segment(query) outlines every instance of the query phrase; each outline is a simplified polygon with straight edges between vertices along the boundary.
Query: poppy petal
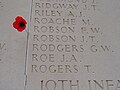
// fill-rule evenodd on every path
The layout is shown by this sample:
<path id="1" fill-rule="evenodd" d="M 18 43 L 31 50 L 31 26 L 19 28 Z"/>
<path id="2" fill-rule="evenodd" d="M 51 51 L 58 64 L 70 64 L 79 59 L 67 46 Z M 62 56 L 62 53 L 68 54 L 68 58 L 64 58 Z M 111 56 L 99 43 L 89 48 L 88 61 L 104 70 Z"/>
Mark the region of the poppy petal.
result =
<path id="1" fill-rule="evenodd" d="M 23 18 L 20 16 L 18 16 L 14 19 L 17 21 L 21 21 Z"/>
<path id="2" fill-rule="evenodd" d="M 16 21 L 13 23 L 13 27 L 16 29 L 20 27 L 19 26 L 17 22 Z"/>

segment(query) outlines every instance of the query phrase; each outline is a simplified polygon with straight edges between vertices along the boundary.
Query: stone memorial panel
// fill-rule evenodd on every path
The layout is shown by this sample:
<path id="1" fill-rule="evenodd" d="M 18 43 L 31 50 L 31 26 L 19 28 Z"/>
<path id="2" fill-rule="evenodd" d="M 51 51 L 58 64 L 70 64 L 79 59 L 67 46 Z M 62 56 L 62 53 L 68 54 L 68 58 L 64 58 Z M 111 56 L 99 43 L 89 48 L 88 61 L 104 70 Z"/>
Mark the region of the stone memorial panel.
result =
<path id="1" fill-rule="evenodd" d="M 112 0 L 32 0 L 31 9 L 30 25 L 29 36 L 28 53 L 26 78 L 26 90 L 120 90 L 120 73 L 119 68 L 120 60 L 119 62 L 120 56 L 120 18 L 120 10 L 119 12 L 120 4 L 119 0 L 114 1 Z"/>
<path id="2" fill-rule="evenodd" d="M 0 40 L 0 90 L 120 90 L 120 28 L 120 0 L 18 0 L 0 0 L 0 22 Z M 16 19 L 17 16 L 22 16 L 26 20 L 19 24 L 23 28 L 21 29 L 18 27 L 13 25 L 13 23 Z M 26 23 L 26 27 L 24 27 Z"/>

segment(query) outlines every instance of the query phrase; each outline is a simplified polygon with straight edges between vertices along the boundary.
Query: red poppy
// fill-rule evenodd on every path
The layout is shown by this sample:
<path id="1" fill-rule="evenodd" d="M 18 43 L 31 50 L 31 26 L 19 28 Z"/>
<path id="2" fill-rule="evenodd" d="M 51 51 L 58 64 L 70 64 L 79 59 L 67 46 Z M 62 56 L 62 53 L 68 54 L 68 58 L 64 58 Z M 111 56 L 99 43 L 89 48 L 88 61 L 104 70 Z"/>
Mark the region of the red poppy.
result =
<path id="1" fill-rule="evenodd" d="M 26 27 L 27 22 L 20 16 L 18 16 L 15 18 L 15 22 L 13 23 L 13 27 L 19 31 L 20 32 L 22 32 Z"/>

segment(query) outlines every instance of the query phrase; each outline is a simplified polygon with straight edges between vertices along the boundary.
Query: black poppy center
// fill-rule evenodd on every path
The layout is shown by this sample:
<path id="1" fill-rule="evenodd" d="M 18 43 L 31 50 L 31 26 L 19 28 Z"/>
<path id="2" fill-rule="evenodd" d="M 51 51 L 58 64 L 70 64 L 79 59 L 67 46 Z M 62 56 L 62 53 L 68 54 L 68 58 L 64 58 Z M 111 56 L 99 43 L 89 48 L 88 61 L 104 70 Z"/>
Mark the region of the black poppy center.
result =
<path id="1" fill-rule="evenodd" d="M 21 22 L 19 23 L 20 27 L 24 27 L 25 25 L 25 23 L 23 22 Z"/>

